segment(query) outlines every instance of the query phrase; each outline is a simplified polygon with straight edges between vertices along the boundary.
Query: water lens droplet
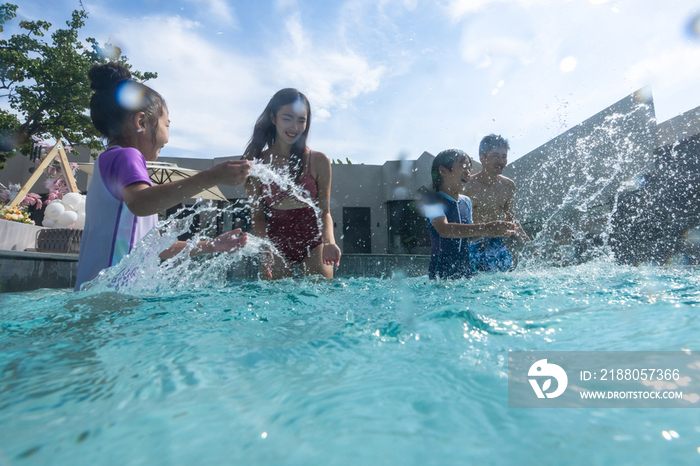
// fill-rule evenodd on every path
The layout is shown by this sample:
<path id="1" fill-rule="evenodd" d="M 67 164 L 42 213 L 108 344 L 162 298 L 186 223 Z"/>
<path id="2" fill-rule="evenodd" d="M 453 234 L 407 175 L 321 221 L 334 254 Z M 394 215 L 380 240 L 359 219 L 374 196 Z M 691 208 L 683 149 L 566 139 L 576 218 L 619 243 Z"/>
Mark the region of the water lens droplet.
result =
<path id="1" fill-rule="evenodd" d="M 305 114 L 307 113 L 307 109 L 306 105 L 304 101 L 300 99 L 299 99 L 294 102 L 292 106 L 295 113 L 299 115 Z"/>
<path id="2" fill-rule="evenodd" d="M 700 245 L 700 225 L 690 229 L 685 232 L 682 236 L 683 240 L 688 244 L 696 246 Z"/>
<path id="3" fill-rule="evenodd" d="M 116 99 L 120 106 L 128 110 L 137 110 L 142 108 L 145 95 L 145 87 L 132 81 L 126 81 L 118 87 L 116 94 Z"/>
<path id="4" fill-rule="evenodd" d="M 700 40 L 700 14 L 693 16 L 688 23 L 687 30 L 688 35 L 692 38 Z"/>

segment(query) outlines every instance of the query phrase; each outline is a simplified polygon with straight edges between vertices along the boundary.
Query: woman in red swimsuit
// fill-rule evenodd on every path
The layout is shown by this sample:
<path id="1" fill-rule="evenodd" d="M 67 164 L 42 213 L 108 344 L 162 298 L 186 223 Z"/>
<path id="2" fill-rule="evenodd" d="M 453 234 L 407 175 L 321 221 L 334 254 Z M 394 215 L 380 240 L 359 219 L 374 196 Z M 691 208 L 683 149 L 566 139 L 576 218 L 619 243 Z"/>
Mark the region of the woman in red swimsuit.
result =
<path id="1" fill-rule="evenodd" d="M 309 200 L 320 209 L 320 219 L 316 210 L 273 183 L 263 184 L 259 178 L 250 177 L 246 185 L 251 199 L 252 232 L 257 236 L 269 239 L 285 259 L 274 261 L 270 257 L 263 260 L 263 277 L 278 279 L 292 276 L 294 264 L 302 264 L 305 275 L 322 275 L 329 278 L 333 278 L 333 266 L 339 266 L 341 253 L 334 239 L 333 224 L 329 207 L 331 179 L 331 164 L 329 158 L 323 153 L 310 150 L 306 145 L 311 119 L 310 105 L 306 96 L 295 89 L 279 90 L 272 98 L 255 124 L 253 135 L 244 153 L 244 158 L 268 165 L 275 172 L 288 174 Z"/>

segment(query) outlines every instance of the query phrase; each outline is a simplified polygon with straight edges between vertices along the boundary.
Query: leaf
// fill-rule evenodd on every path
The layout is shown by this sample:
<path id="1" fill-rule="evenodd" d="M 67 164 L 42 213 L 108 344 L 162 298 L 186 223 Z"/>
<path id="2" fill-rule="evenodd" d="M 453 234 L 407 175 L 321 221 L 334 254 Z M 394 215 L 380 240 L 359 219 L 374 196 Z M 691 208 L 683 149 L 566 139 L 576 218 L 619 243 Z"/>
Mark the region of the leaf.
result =
<path id="1" fill-rule="evenodd" d="M 543 385 L 542 390 L 544 392 L 548 390 L 551 384 L 551 379 L 547 379 Z"/>

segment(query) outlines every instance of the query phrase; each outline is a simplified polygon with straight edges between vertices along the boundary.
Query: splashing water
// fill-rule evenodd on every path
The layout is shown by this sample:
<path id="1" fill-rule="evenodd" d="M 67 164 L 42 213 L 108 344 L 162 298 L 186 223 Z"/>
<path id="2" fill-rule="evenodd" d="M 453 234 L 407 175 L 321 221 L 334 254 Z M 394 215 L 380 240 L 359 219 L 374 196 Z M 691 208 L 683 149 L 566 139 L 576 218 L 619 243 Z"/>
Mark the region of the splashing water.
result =
<path id="1" fill-rule="evenodd" d="M 688 22 L 686 29 L 688 36 L 696 40 L 700 40 L 700 14 L 697 14 L 690 18 Z"/>
<path id="2" fill-rule="evenodd" d="M 319 218 L 321 211 L 309 197 L 308 192 L 294 182 L 290 175 L 286 171 L 272 169 L 269 165 L 258 163 L 254 163 L 251 168 L 250 176 L 259 179 L 263 185 L 268 185 L 275 184 L 279 186 L 282 191 L 286 191 L 290 196 L 312 208 L 317 214 Z"/>
<path id="3" fill-rule="evenodd" d="M 138 84 L 131 81 L 126 81 L 118 87 L 116 94 L 116 99 L 120 106 L 128 110 L 135 111 L 143 107 L 146 94 L 146 88 Z"/>
<path id="4" fill-rule="evenodd" d="M 174 257 L 161 262 L 158 255 L 178 241 L 178 237 L 189 232 L 196 216 L 213 218 L 224 213 L 230 213 L 235 217 L 243 216 L 244 207 L 230 206 L 220 209 L 212 202 L 199 199 L 193 207 L 186 210 L 180 210 L 159 224 L 157 228 L 147 234 L 119 264 L 104 270 L 85 288 L 95 292 L 113 291 L 130 294 L 149 294 L 171 293 L 179 289 L 194 289 L 224 286 L 231 277 L 246 277 L 251 275 L 250 270 L 258 270 L 257 262 L 261 254 L 270 251 L 275 255 L 275 261 L 287 262 L 270 240 L 258 237 L 249 233 L 246 245 L 239 250 L 229 253 L 211 254 L 199 257 L 190 257 L 190 254 L 200 241 L 212 240 L 216 235 L 215 225 L 211 225 L 194 234 L 183 250 Z M 288 174 L 271 169 L 266 165 L 258 163 L 252 165 L 250 176 L 256 177 L 264 184 L 276 184 L 293 198 L 315 210 L 320 233 L 322 227 L 320 216 L 321 211 L 309 197 L 307 192 L 294 182 Z"/>
<path id="5" fill-rule="evenodd" d="M 322 216 L 322 212 L 314 200 L 310 198 L 309 192 L 304 189 L 293 180 L 289 173 L 285 170 L 277 170 L 272 168 L 268 165 L 260 163 L 254 163 L 250 172 L 250 176 L 258 179 L 264 187 L 269 187 L 273 184 L 277 185 L 281 191 L 286 192 L 290 197 L 314 210 L 318 229 L 318 236 L 315 238 L 320 238 L 323 230 Z M 253 199 L 248 199 L 248 202 L 252 204 Z M 276 210 L 272 207 L 271 210 Z"/>
<path id="6" fill-rule="evenodd" d="M 200 241 L 211 240 L 215 235 L 215 226 L 209 226 L 194 234 L 191 239 L 187 240 L 185 248 L 175 256 L 161 263 L 159 255 L 178 241 L 178 236 L 188 233 L 197 215 L 201 218 L 213 217 L 224 212 L 230 212 L 236 216 L 243 208 L 230 206 L 220 210 L 210 201 L 199 200 L 191 209 L 178 211 L 163 221 L 136 244 L 128 256 L 124 257 L 119 264 L 104 270 L 91 282 L 85 288 L 93 292 L 104 292 L 113 291 L 130 294 L 153 294 L 168 293 L 178 289 L 195 289 L 224 285 L 231 274 L 250 263 L 249 259 L 254 259 L 265 249 L 277 251 L 269 241 L 249 234 L 247 243 L 243 248 L 231 253 L 222 253 L 190 258 L 190 254 Z"/>
<path id="7" fill-rule="evenodd" d="M 542 267 L 574 265 L 595 259 L 610 261 L 616 259 L 609 242 L 613 230 L 613 221 L 621 194 L 644 187 L 644 173 L 648 168 L 651 139 L 650 125 L 655 124 L 649 104 L 637 102 L 629 112 L 610 112 L 593 125 L 580 125 L 552 141 L 536 157 L 540 157 L 535 168 L 522 179 L 516 177 L 519 197 L 516 201 L 519 217 L 528 231 L 534 231 L 534 240 L 523 248 L 520 255 L 519 267 Z"/>

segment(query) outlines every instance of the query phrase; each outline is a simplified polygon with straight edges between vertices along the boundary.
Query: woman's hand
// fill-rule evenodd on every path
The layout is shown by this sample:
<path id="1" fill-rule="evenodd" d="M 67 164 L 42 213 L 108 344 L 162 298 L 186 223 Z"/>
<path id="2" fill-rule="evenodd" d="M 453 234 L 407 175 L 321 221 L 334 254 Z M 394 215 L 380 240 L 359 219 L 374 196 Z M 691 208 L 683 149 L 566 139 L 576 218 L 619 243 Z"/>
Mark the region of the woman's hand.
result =
<path id="1" fill-rule="evenodd" d="M 242 229 L 238 228 L 234 230 L 223 234 L 211 241 L 212 252 L 233 252 L 245 246 L 247 242 L 247 233 L 241 233 Z"/>
<path id="2" fill-rule="evenodd" d="M 323 245 L 322 257 L 323 255 L 323 265 L 330 265 L 339 266 L 339 262 L 341 257 L 341 252 L 337 245 L 333 243 L 327 243 Z"/>
<path id="3" fill-rule="evenodd" d="M 242 230 L 239 228 L 221 235 L 212 240 L 204 241 L 200 241 L 196 247 L 192 250 L 191 255 L 193 256 L 197 255 L 221 252 L 234 252 L 244 247 L 247 242 L 247 233 L 240 234 Z"/>
<path id="4" fill-rule="evenodd" d="M 237 229 L 230 232 L 225 233 L 212 240 L 198 242 L 198 244 L 190 250 L 189 255 L 192 257 L 200 255 L 221 252 L 233 252 L 245 246 L 247 242 L 247 233 L 244 233 L 239 236 L 241 229 Z M 188 246 L 187 241 L 179 241 L 159 254 L 160 260 L 166 260 L 175 256 Z"/>
<path id="5" fill-rule="evenodd" d="M 261 246 L 262 251 L 260 254 L 260 263 L 261 271 L 264 276 L 264 278 L 271 279 L 273 278 L 272 270 L 272 266 L 275 260 L 273 251 L 268 245 L 264 244 Z"/>

